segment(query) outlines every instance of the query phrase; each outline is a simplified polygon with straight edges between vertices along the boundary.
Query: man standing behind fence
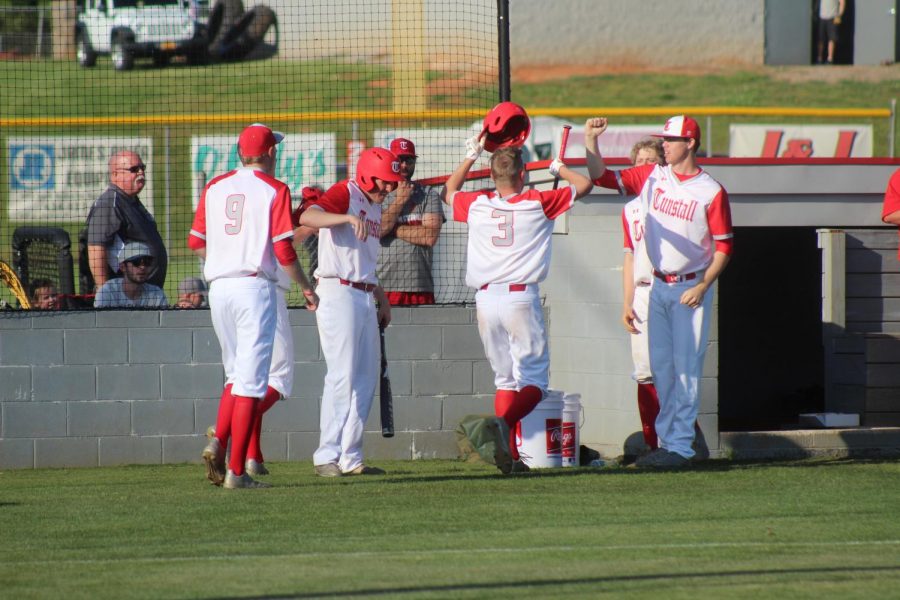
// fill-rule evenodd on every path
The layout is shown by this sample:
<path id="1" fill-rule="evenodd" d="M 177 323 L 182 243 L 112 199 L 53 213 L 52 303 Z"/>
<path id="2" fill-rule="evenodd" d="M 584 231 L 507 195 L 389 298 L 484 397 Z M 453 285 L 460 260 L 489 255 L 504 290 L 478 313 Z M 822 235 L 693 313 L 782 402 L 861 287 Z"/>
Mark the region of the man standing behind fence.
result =
<path id="1" fill-rule="evenodd" d="M 122 150 L 112 155 L 108 162 L 110 185 L 94 203 L 87 218 L 87 242 L 90 270 L 93 277 L 95 290 L 99 290 L 106 281 L 116 276 L 119 268 L 118 255 L 126 243 L 133 241 L 142 242 L 149 246 L 155 264 L 147 282 L 163 288 L 167 270 L 167 253 L 154 218 L 137 197 L 146 184 L 146 166 L 138 154 L 129 150 Z"/>
<path id="2" fill-rule="evenodd" d="M 412 181 L 417 159 L 413 142 L 403 138 L 396 138 L 390 144 L 390 150 L 399 159 L 401 176 L 405 179 L 399 183 L 396 191 L 385 200 L 382 211 L 381 250 L 379 257 L 377 277 L 391 305 L 410 305 L 433 304 L 435 300 L 432 267 L 433 247 L 437 241 L 444 219 L 439 192 L 434 188 L 428 188 Z"/>

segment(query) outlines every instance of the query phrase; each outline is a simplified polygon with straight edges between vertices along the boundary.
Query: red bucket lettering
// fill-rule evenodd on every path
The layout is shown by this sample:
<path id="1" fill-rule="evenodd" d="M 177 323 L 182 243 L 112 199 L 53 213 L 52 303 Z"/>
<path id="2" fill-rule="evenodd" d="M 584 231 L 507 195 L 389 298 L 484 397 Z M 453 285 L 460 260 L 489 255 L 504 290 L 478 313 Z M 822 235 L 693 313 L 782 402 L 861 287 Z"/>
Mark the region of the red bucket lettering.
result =
<path id="1" fill-rule="evenodd" d="M 562 419 L 546 419 L 546 439 L 547 455 L 554 455 L 561 454 L 562 450 Z"/>
<path id="2" fill-rule="evenodd" d="M 562 422 L 562 455 L 566 458 L 574 458 L 576 455 L 576 449 L 575 445 L 576 439 L 576 426 L 574 422 Z"/>

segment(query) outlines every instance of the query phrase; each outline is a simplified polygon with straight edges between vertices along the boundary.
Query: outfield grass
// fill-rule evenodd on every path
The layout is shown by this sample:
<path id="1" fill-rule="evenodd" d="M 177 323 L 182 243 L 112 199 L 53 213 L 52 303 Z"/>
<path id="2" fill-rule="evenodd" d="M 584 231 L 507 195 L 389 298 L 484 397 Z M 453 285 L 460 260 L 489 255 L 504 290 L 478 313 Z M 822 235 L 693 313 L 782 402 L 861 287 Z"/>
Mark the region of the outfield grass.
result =
<path id="1" fill-rule="evenodd" d="M 413 461 L 377 463 L 390 471 L 388 477 L 316 479 L 309 462 L 271 464 L 273 489 L 228 491 L 208 485 L 201 465 L 0 472 L 0 597 L 135 598 L 285 597 L 522 598 L 664 597 L 669 598 L 879 598 L 895 597 L 900 580 L 900 462 L 833 460 L 789 463 L 739 464 L 717 461 L 692 471 L 655 473 L 623 469 L 560 469 L 511 477 L 500 476 L 492 467 L 449 461 Z"/>

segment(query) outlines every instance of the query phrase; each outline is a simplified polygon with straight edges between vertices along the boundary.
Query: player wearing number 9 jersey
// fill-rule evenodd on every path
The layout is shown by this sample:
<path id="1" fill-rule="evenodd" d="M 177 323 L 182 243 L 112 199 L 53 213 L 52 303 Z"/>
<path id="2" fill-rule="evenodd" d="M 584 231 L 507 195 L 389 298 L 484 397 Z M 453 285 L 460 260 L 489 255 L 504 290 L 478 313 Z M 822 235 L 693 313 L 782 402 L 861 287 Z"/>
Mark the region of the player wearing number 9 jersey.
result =
<path id="1" fill-rule="evenodd" d="M 547 276 L 550 264 L 553 221 L 593 188 L 590 180 L 559 162 L 550 171 L 570 184 L 562 189 L 542 191 L 533 189 L 525 190 L 525 169 L 520 148 L 500 148 L 491 157 L 491 178 L 497 188 L 470 192 L 460 191 L 468 173 L 483 148 L 482 140 L 475 139 L 467 141 L 468 155 L 447 181 L 442 197 L 452 208 L 453 220 L 468 224 L 466 283 L 476 289 L 476 305 L 479 333 L 487 356 L 495 375 L 495 413 L 510 427 L 510 451 L 514 465 L 497 465 L 504 471 L 520 469 L 522 464 L 516 447 L 515 432 L 517 423 L 532 411 L 544 396 L 549 385 L 549 351 L 538 286 Z"/>
<path id="2" fill-rule="evenodd" d="M 310 308 L 315 309 L 318 300 L 300 266 L 291 242 L 293 234 L 290 192 L 286 185 L 273 177 L 278 144 L 284 137 L 259 123 L 243 129 L 238 141 L 238 151 L 243 167 L 212 179 L 203 190 L 188 239 L 189 247 L 205 259 L 204 275 L 209 283 L 209 300 L 212 322 L 222 350 L 222 359 L 227 382 L 220 403 L 215 436 L 203 452 L 209 479 L 228 488 L 267 487 L 245 473 L 245 462 L 252 429 L 260 403 L 266 394 L 276 326 L 276 295 L 277 269 L 282 268 L 303 290 Z M 223 475 L 224 457 L 229 433 L 232 444 L 227 473 Z"/>

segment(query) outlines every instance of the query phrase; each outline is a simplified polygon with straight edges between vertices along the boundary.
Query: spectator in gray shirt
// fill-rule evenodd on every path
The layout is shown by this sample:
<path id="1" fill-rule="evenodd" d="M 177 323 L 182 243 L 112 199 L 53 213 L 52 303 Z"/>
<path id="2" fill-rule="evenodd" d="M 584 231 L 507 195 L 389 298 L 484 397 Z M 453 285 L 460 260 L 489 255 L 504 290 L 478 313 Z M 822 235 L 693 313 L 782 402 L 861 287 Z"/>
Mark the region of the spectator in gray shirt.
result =
<path id="1" fill-rule="evenodd" d="M 139 242 L 128 242 L 123 248 L 119 255 L 119 264 L 123 277 L 109 280 L 97 292 L 94 303 L 94 307 L 119 307 L 164 308 L 168 306 L 167 299 L 162 289 L 148 282 L 148 276 L 154 266 L 155 260 L 146 244 Z"/>
<path id="2" fill-rule="evenodd" d="M 137 197 L 146 184 L 146 166 L 138 154 L 129 150 L 122 150 L 112 155 L 108 162 L 110 185 L 93 205 L 87 219 L 87 244 L 90 268 L 95 284 L 95 289 L 99 289 L 107 280 L 117 276 L 118 264 L 116 260 L 117 254 L 124 244 L 131 241 L 142 242 L 148 246 L 155 261 L 149 276 L 149 282 L 159 287 L 164 285 L 167 268 L 167 253 L 154 218 Z"/>
<path id="3" fill-rule="evenodd" d="M 391 141 L 390 150 L 399 158 L 401 175 L 406 179 L 400 182 L 396 191 L 388 196 L 382 207 L 381 236 L 381 248 L 377 268 L 377 277 L 391 305 L 406 305 L 433 304 L 435 300 L 432 269 L 433 249 L 445 220 L 440 197 L 436 188 L 428 188 L 412 181 L 417 159 L 413 142 L 402 137 Z"/>

